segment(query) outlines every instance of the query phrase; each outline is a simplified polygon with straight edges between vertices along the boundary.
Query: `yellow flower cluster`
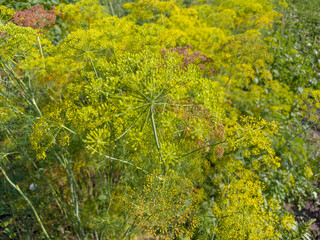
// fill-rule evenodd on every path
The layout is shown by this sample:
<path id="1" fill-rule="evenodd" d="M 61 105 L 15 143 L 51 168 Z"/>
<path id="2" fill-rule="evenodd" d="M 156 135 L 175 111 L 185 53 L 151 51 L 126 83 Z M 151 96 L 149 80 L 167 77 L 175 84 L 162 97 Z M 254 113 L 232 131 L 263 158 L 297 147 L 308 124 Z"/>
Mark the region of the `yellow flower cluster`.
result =
<path id="1" fill-rule="evenodd" d="M 302 116 L 306 118 L 315 123 L 317 123 L 319 119 L 319 114 L 318 112 L 320 108 L 320 90 L 315 90 L 308 88 L 303 90 L 305 91 L 299 96 L 298 97 L 301 108 L 301 112 Z"/>
<path id="2" fill-rule="evenodd" d="M 280 229 L 284 228 L 290 230 L 294 222 L 292 215 L 286 215 L 280 218 L 277 212 L 281 207 L 274 201 L 269 201 L 267 206 L 262 195 L 263 185 L 257 180 L 251 177 L 244 175 L 242 175 L 241 179 L 235 179 L 230 183 L 223 187 L 220 199 L 214 207 L 214 212 L 218 218 L 218 226 L 214 229 L 217 236 L 224 240 L 231 239 L 250 239 L 254 240 L 265 239 L 278 239 L 280 236 Z"/>
<path id="3" fill-rule="evenodd" d="M 67 29 L 70 31 L 76 30 L 82 28 L 86 28 L 90 26 L 95 20 L 100 19 L 103 17 L 107 16 L 107 14 L 104 8 L 100 5 L 98 0 L 83 0 L 76 2 L 76 4 L 75 5 L 67 4 L 60 4 L 56 9 L 56 11 L 60 14 L 62 14 L 62 17 L 67 24 Z"/>
<path id="4" fill-rule="evenodd" d="M 0 23 L 3 22 L 8 22 L 15 13 L 14 9 L 8 8 L 2 5 L 0 5 Z"/>
<path id="5" fill-rule="evenodd" d="M 61 109 L 54 109 L 56 110 L 51 109 L 51 112 L 45 111 L 43 117 L 39 118 L 37 122 L 33 125 L 33 131 L 30 137 L 31 146 L 33 150 L 37 153 L 37 157 L 40 159 L 45 159 L 47 156 L 47 151 L 50 150 L 50 147 L 56 144 L 60 144 L 62 146 L 68 146 L 70 139 L 69 135 L 74 132 L 70 129 L 65 126 L 62 118 Z"/>
<path id="6" fill-rule="evenodd" d="M 275 154 L 275 152 L 271 144 L 270 136 L 276 132 L 279 126 L 274 122 L 268 122 L 261 118 L 257 119 L 253 117 L 245 117 L 240 119 L 240 124 L 231 120 L 226 127 L 227 139 L 231 150 L 241 149 L 243 157 L 250 159 L 254 159 L 257 158 L 262 165 L 270 167 L 280 167 L 280 160 Z M 253 163 L 257 166 L 257 163 Z"/>
<path id="7" fill-rule="evenodd" d="M 192 188 L 192 184 L 189 179 L 179 177 L 177 173 L 169 169 L 164 176 L 158 170 L 147 176 L 142 192 L 134 192 L 134 194 L 129 197 L 127 201 L 131 209 L 132 213 L 136 218 L 139 223 L 138 226 L 142 231 L 145 231 L 152 236 L 161 235 L 165 239 L 173 239 L 177 236 L 185 236 L 192 237 L 194 231 L 199 223 L 197 219 L 194 215 L 195 209 L 195 193 Z M 188 224 L 189 228 L 185 228 Z"/>

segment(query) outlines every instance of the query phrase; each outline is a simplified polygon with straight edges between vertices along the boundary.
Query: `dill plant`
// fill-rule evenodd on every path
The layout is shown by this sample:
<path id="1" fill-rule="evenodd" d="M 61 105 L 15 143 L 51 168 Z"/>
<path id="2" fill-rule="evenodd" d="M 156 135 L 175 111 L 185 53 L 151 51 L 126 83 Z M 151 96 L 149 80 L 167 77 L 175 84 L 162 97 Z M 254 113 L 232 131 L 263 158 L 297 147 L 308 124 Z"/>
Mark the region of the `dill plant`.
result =
<path id="1" fill-rule="evenodd" d="M 271 188 L 264 176 L 281 170 L 283 161 L 277 144 L 281 144 L 282 122 L 292 115 L 296 103 L 300 106 L 299 113 L 317 115 L 319 93 L 311 88 L 303 97 L 292 94 L 285 84 L 274 79 L 268 67 L 274 59 L 260 31 L 271 28 L 274 20 L 280 16 L 273 8 L 271 1 L 242 1 L 238 0 L 207 2 L 200 1 L 188 8 L 176 1 L 153 1 L 143 0 L 123 5 L 129 15 L 124 17 L 110 16 L 107 9 L 94 0 L 87 1 L 81 0 L 74 5 L 62 4 L 56 8 L 68 34 L 55 45 L 49 32 L 18 26 L 11 22 L 0 25 L 1 95 L 1 168 L 23 189 L 28 189 L 28 183 L 37 183 L 39 190 L 25 195 L 40 215 L 41 226 L 23 228 L 21 217 L 28 218 L 20 198 L 6 190 L 7 205 L 16 208 L 21 207 L 20 213 L 9 213 L 15 221 L 14 227 L 21 237 L 48 236 L 54 238 L 103 239 L 122 239 L 142 236 L 163 239 L 275 239 L 289 236 L 294 224 L 294 218 L 282 210 L 273 198 L 284 199 L 268 194 Z M 8 22 L 13 11 L 1 7 L 2 22 Z M 312 168 L 305 168 L 306 178 L 312 178 Z M 16 172 L 23 169 L 28 169 L 19 179 Z M 280 94 L 289 95 L 285 101 Z M 227 15 L 227 21 L 220 22 Z"/>

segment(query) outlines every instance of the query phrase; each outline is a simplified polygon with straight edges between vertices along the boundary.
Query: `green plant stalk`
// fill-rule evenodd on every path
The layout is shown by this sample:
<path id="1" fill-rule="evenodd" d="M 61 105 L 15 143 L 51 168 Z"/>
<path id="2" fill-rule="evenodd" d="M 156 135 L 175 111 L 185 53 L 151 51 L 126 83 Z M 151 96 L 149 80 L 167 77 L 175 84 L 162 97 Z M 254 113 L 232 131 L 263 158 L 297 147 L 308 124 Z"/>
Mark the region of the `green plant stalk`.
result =
<path id="1" fill-rule="evenodd" d="M 41 55 L 42 59 L 43 67 L 44 70 L 46 67 L 44 59 L 44 55 L 41 43 L 39 35 L 37 35 L 37 38 L 38 42 Z"/>
<path id="2" fill-rule="evenodd" d="M 22 192 L 18 185 L 15 185 L 10 179 L 7 175 L 5 171 L 1 166 L 0 169 L 8 182 L 11 186 L 17 190 L 20 194 L 27 202 L 32 209 L 38 222 L 40 225 L 47 239 L 51 239 L 50 238 L 38 214 L 33 205 L 26 195 Z"/>
<path id="3" fill-rule="evenodd" d="M 90 56 L 90 61 L 94 70 L 96 78 L 99 79 L 97 72 L 91 57 Z"/>
<path id="4" fill-rule="evenodd" d="M 160 147 L 157 135 L 155 123 L 154 119 L 153 110 L 153 105 L 151 105 L 150 110 L 150 114 L 153 130 L 154 136 L 157 148 L 159 152 L 161 160 L 162 158 L 163 160 L 163 158 Z"/>
<path id="5" fill-rule="evenodd" d="M 83 231 L 81 225 L 81 220 L 79 214 L 78 197 L 75 190 L 73 182 L 74 182 L 73 180 L 73 176 L 72 174 L 70 181 L 70 186 L 72 198 L 73 204 L 74 202 L 75 209 L 74 209 L 79 226 L 80 232 L 83 237 Z M 68 160 L 67 165 L 69 172 L 72 172 L 69 161 Z"/>
<path id="6" fill-rule="evenodd" d="M 32 97 L 32 102 L 37 111 L 41 117 L 43 116 L 39 108 L 38 107 L 36 102 L 35 101 L 34 97 Z"/>
<path id="7" fill-rule="evenodd" d="M 106 158 L 112 160 L 124 163 L 132 166 L 148 174 L 149 173 L 145 170 L 135 165 L 130 162 L 123 160 L 112 157 L 104 154 L 98 151 L 95 152 Z M 85 147 L 92 149 L 90 150 L 94 150 L 95 149 L 88 145 Z"/>
<path id="8" fill-rule="evenodd" d="M 17 223 L 16 218 L 14 214 L 13 205 L 13 203 L 11 203 L 11 199 L 9 198 L 8 198 L 10 209 L 11 214 L 15 225 L 17 230 L 18 235 L 20 238 L 21 240 L 21 236 L 19 228 Z M 5 185 L 5 179 L 4 181 L 6 192 L 7 196 L 8 194 L 8 187 L 6 183 Z"/>
<path id="9" fill-rule="evenodd" d="M 126 231 L 122 237 L 123 239 L 132 233 L 132 232 L 139 224 L 140 223 L 136 224 L 135 223 L 137 219 L 137 218 L 136 216 L 132 224 L 131 225 Z M 148 220 L 150 217 L 149 215 Z"/>
<path id="10" fill-rule="evenodd" d="M 112 3 L 111 4 L 111 0 L 109 3 L 112 15 L 114 16 L 115 14 Z"/>
<path id="11" fill-rule="evenodd" d="M 81 222 L 79 221 L 78 206 L 77 195 L 76 198 L 74 197 L 75 193 L 73 184 L 72 180 L 74 180 L 74 178 L 72 174 L 71 175 L 71 183 L 72 197 L 74 201 L 76 209 L 75 210 L 79 226 L 80 232 L 80 233 L 83 237 L 83 231 L 81 226 Z M 27 102 L 28 101 L 30 105 L 33 105 L 39 114 L 41 116 L 43 115 L 37 105 L 33 96 L 31 98 L 31 103 L 29 99 L 28 99 L 23 95 Z M 9 78 L 18 91 L 19 90 L 20 90 L 8 73 L 6 72 Z M 8 66 L 7 67 L 12 73 L 16 79 L 20 80 L 18 76 L 16 76 L 14 71 L 13 70 L 13 69 Z M 9 183 L 13 186 L 19 191 L 28 202 L 30 204 L 31 204 L 26 197 L 21 191 L 21 190 L 15 187 L 13 183 Z M 74 132 L 63 125 L 60 127 L 62 127 L 73 133 L 75 133 Z M 28 92 L 25 90 L 31 90 L 31 85 L 29 80 L 29 89 L 24 89 L 24 92 Z M 56 197 L 61 204 L 61 201 L 55 191 L 53 191 L 56 196 Z M 43 58 L 43 56 L 40 40 L 38 39 L 41 52 Z M 69 171 L 67 170 L 65 164 L 64 167 L 69 176 L 70 176 Z M 6 99 L 10 104 L 13 108 L 14 107 L 8 99 Z M 23 84 L 22 88 L 28 88 L 22 83 L 24 82 L 20 82 Z M 38 220 L 39 222 L 40 220 L 36 212 L 35 213 Z M 25 115 L 27 118 L 28 116 L 21 112 L 21 114 Z M 56 135 L 57 135 L 60 129 L 59 129 Z M 35 210 L 32 205 L 33 210 L 35 211 Z M 43 225 L 40 226 L 43 228 Z M 18 83 L 20 86 L 19 82 L 18 80 Z M 75 185 L 77 186 L 76 182 Z"/>
<path id="12" fill-rule="evenodd" d="M 37 39 L 39 46 L 40 51 L 42 59 L 44 59 L 44 56 L 41 43 L 39 36 L 40 35 L 37 35 Z"/>
<path id="13" fill-rule="evenodd" d="M 19 80 L 19 86 L 20 84 L 21 89 L 14 83 L 13 79 L 10 76 L 5 70 L 5 68 L 3 68 L 8 77 L 17 90 L 21 92 L 21 90 L 22 89 L 23 92 L 27 93 L 28 91 L 31 92 L 31 88 L 30 77 L 29 78 L 29 89 L 27 89 L 27 87 L 25 85 L 19 78 L 11 67 L 5 64 L 1 64 L 4 66 L 10 71 L 15 78 Z M 31 105 L 33 105 L 35 109 L 42 118 L 42 114 L 35 101 L 34 96 L 27 96 L 32 99 L 31 100 L 26 98 L 26 97 L 23 93 L 22 95 L 27 102 Z M 22 83 L 23 87 L 21 85 Z"/>
<path id="14" fill-rule="evenodd" d="M 127 128 L 124 132 L 125 133 L 123 133 L 118 137 L 114 140 L 117 141 L 122 137 L 127 134 L 130 129 L 135 126 L 136 123 L 141 117 L 146 110 L 147 109 L 144 109 L 139 116 L 130 126 L 130 127 Z"/>
<path id="15" fill-rule="evenodd" d="M 225 143 L 225 141 L 220 141 L 222 142 L 213 142 L 215 143 L 205 145 L 201 147 L 190 152 L 183 155 L 179 158 L 178 159 L 178 160 L 194 153 L 201 150 L 202 149 L 207 147 L 214 146 Z"/>
<path id="16" fill-rule="evenodd" d="M 45 180 L 51 189 L 56 198 L 57 202 L 57 204 L 61 210 L 61 211 L 67 215 L 68 215 L 66 210 L 64 210 L 66 209 L 61 207 L 62 204 L 64 208 L 65 207 L 63 202 L 61 200 L 56 191 L 52 185 L 44 175 L 40 172 L 41 177 Z M 39 172 L 39 170 L 36 164 L 33 160 L 33 159 L 29 157 L 25 150 L 22 150 L 25 155 L 26 156 L 27 156 L 29 160 L 32 164 L 36 171 Z M 7 134 L 11 136 L 12 140 L 14 141 L 16 145 L 18 145 L 13 134 L 8 129 L 4 127 L 7 132 Z M 8 155 L 14 154 L 18 154 L 18 152 L 9 152 L 11 153 L 7 153 L 2 156 L 4 158 L 9 162 L 7 158 Z M 52 173 L 49 168 L 50 173 L 52 174 Z M 26 116 L 28 117 L 27 114 Z"/>
<path id="17" fill-rule="evenodd" d="M 27 86 L 18 78 L 10 66 L 7 65 L 2 63 L 2 68 L 4 72 L 5 72 L 7 76 L 10 80 L 14 87 L 20 92 L 24 92 L 25 93 L 20 95 L 31 105 L 33 104 L 26 98 L 27 92 Z M 19 82 L 18 80 L 18 84 L 20 87 L 20 89 L 17 85 L 13 80 L 10 75 L 6 70 L 6 67 L 10 72 L 11 70 L 11 73 L 15 78 L 20 80 Z"/>
<path id="18" fill-rule="evenodd" d="M 21 111 L 14 106 L 7 97 L 6 97 L 1 93 L 0 92 L 0 96 L 4 98 L 14 110 L 16 114 L 18 113 L 25 116 L 29 119 L 31 119 L 31 118 Z"/>
<path id="19" fill-rule="evenodd" d="M 68 211 L 67 210 L 66 206 L 60 198 L 58 194 L 52 185 L 44 175 L 40 172 L 41 177 L 45 180 L 50 188 L 51 188 L 52 192 L 56 199 L 56 202 L 60 210 L 71 219 L 71 217 Z M 31 159 L 25 151 L 23 151 L 26 156 L 27 156 L 29 160 L 33 165 L 36 170 L 37 172 L 38 170 L 38 168 L 32 158 Z M 13 134 L 7 129 L 6 130 L 11 137 L 12 137 L 13 141 L 17 144 L 17 143 Z M 15 152 L 11 153 L 8 153 L 3 156 L 5 159 L 7 155 L 15 153 Z M 52 173 L 50 169 L 49 170 L 49 171 L 52 176 Z M 66 167 L 66 166 L 62 164 L 65 169 Z M 66 171 L 68 174 L 67 170 Z"/>
<path id="20" fill-rule="evenodd" d="M 79 214 L 78 197 L 76 193 L 75 186 L 79 191 L 79 188 L 76 181 L 75 180 L 70 164 L 70 162 L 63 157 L 63 159 L 62 160 L 56 152 L 55 153 L 55 154 L 61 165 L 62 165 L 66 172 L 68 176 L 70 186 L 70 190 L 73 204 L 74 204 L 74 212 L 76 216 L 78 226 L 78 230 L 80 235 L 79 237 L 81 240 L 83 236 L 84 238 L 84 232 L 82 226 L 81 220 Z"/>

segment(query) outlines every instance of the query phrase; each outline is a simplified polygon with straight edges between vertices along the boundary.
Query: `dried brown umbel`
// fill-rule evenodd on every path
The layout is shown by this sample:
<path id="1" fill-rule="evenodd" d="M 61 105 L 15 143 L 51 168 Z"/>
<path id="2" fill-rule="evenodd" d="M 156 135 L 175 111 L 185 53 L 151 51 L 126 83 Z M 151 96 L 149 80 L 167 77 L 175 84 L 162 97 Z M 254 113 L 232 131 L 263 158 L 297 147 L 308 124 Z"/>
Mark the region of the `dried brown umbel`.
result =
<path id="1" fill-rule="evenodd" d="M 56 18 L 58 15 L 55 11 L 54 7 L 53 6 L 51 10 L 45 10 L 43 6 L 41 5 L 36 5 L 38 6 L 34 6 L 29 9 L 22 11 L 17 11 L 11 20 L 19 26 L 24 27 L 31 27 L 31 28 L 40 30 L 52 27 L 55 24 Z"/>
<path id="2" fill-rule="evenodd" d="M 219 145 L 217 148 L 217 156 L 218 158 L 222 158 L 224 154 L 224 149 L 222 145 Z"/>
<path id="3" fill-rule="evenodd" d="M 194 99 L 187 99 L 178 101 L 170 99 L 169 98 L 167 102 L 170 107 L 163 111 L 171 111 L 167 109 L 169 109 L 184 122 L 182 129 L 183 134 L 187 137 L 191 137 L 194 139 L 196 146 L 202 149 L 203 148 L 205 152 L 209 152 L 212 146 L 216 145 L 216 143 L 221 143 L 225 141 L 225 128 L 222 122 L 217 119 L 207 108 L 202 105 L 198 105 Z M 222 145 L 219 145 L 216 149 L 218 158 L 221 158 L 224 154 L 224 149 Z M 194 133 L 200 128 L 206 129 L 209 131 L 203 135 L 199 135 L 195 136 Z M 196 122 L 202 122 L 201 125 L 196 126 L 191 123 Z"/>
<path id="4" fill-rule="evenodd" d="M 207 57 L 199 52 L 201 51 L 192 52 L 190 53 L 192 46 L 190 45 L 185 46 L 187 47 L 177 47 L 169 49 L 162 49 L 162 55 L 165 59 L 165 54 L 168 52 L 177 52 L 178 54 L 179 55 L 183 57 L 182 61 L 182 65 L 181 68 L 184 69 L 189 65 L 192 64 L 196 64 L 203 70 L 208 70 L 212 74 L 216 73 L 216 72 L 213 67 L 211 67 L 209 63 L 213 63 L 212 59 Z"/>
<path id="5" fill-rule="evenodd" d="M 0 39 L 3 40 L 5 39 L 6 35 L 5 33 L 1 32 L 0 33 Z"/>

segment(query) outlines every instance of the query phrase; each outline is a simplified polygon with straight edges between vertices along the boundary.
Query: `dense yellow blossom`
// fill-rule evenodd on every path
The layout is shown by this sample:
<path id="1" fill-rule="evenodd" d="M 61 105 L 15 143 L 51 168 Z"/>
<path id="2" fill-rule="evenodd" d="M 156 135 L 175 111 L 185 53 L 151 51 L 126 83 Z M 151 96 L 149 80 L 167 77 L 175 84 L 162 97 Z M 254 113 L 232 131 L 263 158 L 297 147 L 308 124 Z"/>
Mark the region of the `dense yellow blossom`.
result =
<path id="1" fill-rule="evenodd" d="M 280 207 L 275 201 L 270 201 L 266 207 L 262 194 L 263 186 L 258 180 L 243 174 L 241 179 L 235 179 L 230 183 L 223 187 L 220 199 L 216 204 L 214 208 L 214 211 L 218 218 L 218 225 L 215 230 L 215 234 L 221 239 L 257 239 L 278 239 L 280 236 L 279 227 L 283 227 L 289 230 L 294 222 L 294 220 L 291 215 L 287 215 L 280 219 L 277 213 Z"/>

